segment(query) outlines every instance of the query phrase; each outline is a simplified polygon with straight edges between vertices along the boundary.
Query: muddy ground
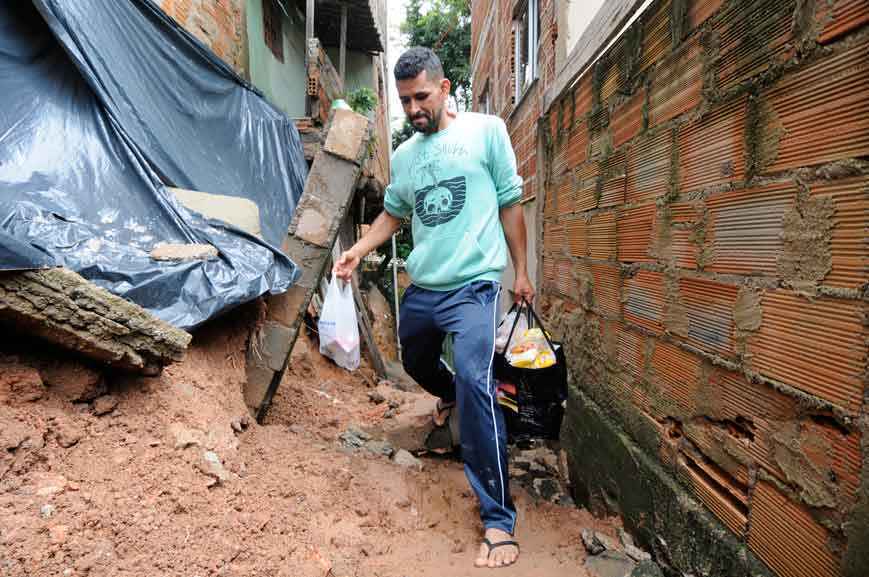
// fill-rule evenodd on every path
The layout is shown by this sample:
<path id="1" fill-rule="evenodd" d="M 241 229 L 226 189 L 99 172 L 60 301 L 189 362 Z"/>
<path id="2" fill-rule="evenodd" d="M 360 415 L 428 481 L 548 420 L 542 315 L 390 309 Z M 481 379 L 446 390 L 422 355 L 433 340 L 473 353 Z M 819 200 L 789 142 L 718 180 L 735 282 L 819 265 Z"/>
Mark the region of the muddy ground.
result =
<path id="1" fill-rule="evenodd" d="M 616 523 L 597 520 L 558 493 L 555 455 L 546 451 L 513 456 L 513 494 L 519 510 L 517 535 L 523 550 L 518 564 L 508 569 L 476 569 L 472 566 L 481 529 L 473 496 L 458 461 L 423 456 L 418 463 L 399 464 L 386 455 L 396 448 L 383 441 L 380 432 L 421 422 L 433 399 L 378 383 L 367 367 L 351 375 L 320 356 L 310 335 L 300 338 L 288 373 L 264 426 L 251 421 L 242 400 L 245 341 L 252 309 L 243 308 L 197 332 L 186 360 L 154 379 L 93 372 L 59 350 L 6 331 L 0 359 L 0 576 L 195 576 L 392 577 L 473 575 L 583 577 L 585 555 L 579 531 L 590 526 L 614 537 Z"/>

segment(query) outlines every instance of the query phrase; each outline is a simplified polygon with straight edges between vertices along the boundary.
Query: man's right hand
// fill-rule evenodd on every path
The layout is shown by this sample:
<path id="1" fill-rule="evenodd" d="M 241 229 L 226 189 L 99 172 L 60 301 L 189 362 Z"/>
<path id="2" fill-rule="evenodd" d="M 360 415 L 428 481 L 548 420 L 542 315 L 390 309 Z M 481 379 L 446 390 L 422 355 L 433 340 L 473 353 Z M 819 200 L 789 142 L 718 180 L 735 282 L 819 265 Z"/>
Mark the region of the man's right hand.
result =
<path id="1" fill-rule="evenodd" d="M 359 265 L 361 258 L 351 249 L 342 253 L 333 268 L 333 274 L 346 282 L 350 281 L 354 270 Z"/>

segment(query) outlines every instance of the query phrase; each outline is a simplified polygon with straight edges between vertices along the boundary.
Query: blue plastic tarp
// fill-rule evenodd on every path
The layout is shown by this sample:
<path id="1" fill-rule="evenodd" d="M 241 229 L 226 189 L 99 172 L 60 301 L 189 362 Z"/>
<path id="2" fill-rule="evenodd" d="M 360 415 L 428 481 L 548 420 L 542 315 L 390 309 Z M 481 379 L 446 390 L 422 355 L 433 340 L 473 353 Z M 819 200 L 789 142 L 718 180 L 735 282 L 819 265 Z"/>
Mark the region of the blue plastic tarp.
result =
<path id="1" fill-rule="evenodd" d="M 96 284 L 136 303 L 176 326 L 189 329 L 232 307 L 266 293 L 286 291 L 300 273 L 280 249 L 308 173 L 299 136 L 291 119 L 278 111 L 224 63 L 148 0 L 34 0 L 0 3 L 0 271 L 65 265 Z M 186 209 L 166 190 L 168 186 L 249 199 L 259 207 L 262 240 Z M 170 263 L 152 260 L 148 254 L 159 243 L 209 243 L 218 248 L 217 260 Z"/>

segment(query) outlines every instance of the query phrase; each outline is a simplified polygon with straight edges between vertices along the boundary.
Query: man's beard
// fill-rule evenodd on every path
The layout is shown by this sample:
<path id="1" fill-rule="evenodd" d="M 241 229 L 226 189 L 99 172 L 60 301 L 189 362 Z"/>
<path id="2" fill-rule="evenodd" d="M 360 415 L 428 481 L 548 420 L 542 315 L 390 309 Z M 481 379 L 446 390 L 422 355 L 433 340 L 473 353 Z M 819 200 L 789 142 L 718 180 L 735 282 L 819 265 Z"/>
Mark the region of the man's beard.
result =
<path id="1" fill-rule="evenodd" d="M 438 129 L 443 112 L 443 106 L 432 115 L 422 111 L 418 113 L 410 120 L 413 127 L 416 131 L 425 134 L 431 134 L 437 131 Z M 424 118 L 428 120 L 426 126 L 420 127 L 412 121 L 419 118 Z"/>

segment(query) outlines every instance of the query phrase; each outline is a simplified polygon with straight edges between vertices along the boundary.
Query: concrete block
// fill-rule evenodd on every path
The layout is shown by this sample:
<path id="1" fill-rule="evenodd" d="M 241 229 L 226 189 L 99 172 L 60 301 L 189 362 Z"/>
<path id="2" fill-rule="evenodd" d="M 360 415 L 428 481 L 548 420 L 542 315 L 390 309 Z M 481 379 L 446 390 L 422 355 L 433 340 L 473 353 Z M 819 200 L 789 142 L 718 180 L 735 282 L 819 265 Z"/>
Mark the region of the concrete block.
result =
<path id="1" fill-rule="evenodd" d="M 322 202 L 319 198 L 312 195 L 306 194 L 297 209 L 296 216 L 295 236 L 310 243 L 323 247 L 328 247 L 330 243 L 332 225 L 338 212 L 338 208 Z"/>
<path id="2" fill-rule="evenodd" d="M 259 207 L 253 202 L 248 199 L 218 194 L 168 187 L 166 188 L 185 207 L 208 218 L 222 221 L 232 225 L 252 235 L 262 238 L 262 234 Z"/>
<path id="3" fill-rule="evenodd" d="M 324 146 L 324 150 L 337 156 L 356 163 L 359 159 L 361 146 L 367 134 L 369 123 L 367 118 L 352 111 L 336 109 L 331 124 Z"/>
<path id="4" fill-rule="evenodd" d="M 159 243 L 150 253 L 151 258 L 158 261 L 183 262 L 197 260 L 212 260 L 217 259 L 219 253 L 216 247 L 209 244 L 177 244 Z"/>

